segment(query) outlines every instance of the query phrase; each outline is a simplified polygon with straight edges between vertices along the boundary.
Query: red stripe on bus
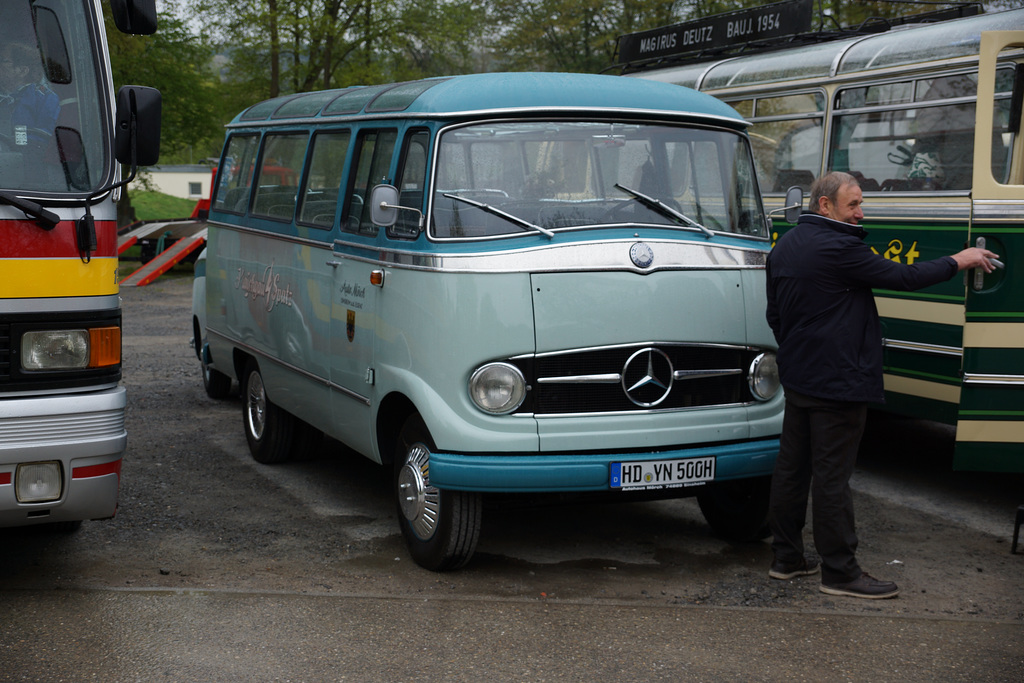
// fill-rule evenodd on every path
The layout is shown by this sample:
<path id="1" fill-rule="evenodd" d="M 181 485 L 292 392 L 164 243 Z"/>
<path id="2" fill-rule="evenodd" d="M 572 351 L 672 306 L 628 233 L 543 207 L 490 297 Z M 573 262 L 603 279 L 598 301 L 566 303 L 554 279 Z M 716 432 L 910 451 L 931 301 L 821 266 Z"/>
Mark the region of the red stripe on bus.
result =
<path id="1" fill-rule="evenodd" d="M 72 479 L 80 479 L 91 478 L 113 474 L 117 474 L 120 479 L 122 460 L 118 460 L 111 462 L 97 465 L 77 467 L 72 470 Z"/>
<path id="2" fill-rule="evenodd" d="M 0 259 L 21 258 L 48 258 L 79 257 L 79 252 L 76 238 L 74 221 L 61 221 L 53 230 L 47 231 L 41 230 L 34 222 L 22 220 L 0 220 L 0 231 L 5 236 L 0 242 Z M 117 251 L 116 221 L 96 221 L 97 248 L 91 255 L 98 257 L 115 256 Z"/>
<path id="3" fill-rule="evenodd" d="M 7 485 L 11 484 L 12 480 L 12 475 L 9 471 L 5 473 L 0 473 L 0 485 Z"/>

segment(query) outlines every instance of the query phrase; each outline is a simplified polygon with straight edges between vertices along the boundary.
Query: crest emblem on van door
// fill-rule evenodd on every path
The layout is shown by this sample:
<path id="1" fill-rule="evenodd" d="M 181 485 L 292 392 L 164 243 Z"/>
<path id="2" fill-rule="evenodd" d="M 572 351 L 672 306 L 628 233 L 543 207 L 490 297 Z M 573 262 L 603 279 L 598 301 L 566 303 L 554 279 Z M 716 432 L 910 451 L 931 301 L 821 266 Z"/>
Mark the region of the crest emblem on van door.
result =
<path id="1" fill-rule="evenodd" d="M 347 310 L 346 332 L 349 343 L 354 340 L 355 326 L 355 311 L 350 309 Z"/>

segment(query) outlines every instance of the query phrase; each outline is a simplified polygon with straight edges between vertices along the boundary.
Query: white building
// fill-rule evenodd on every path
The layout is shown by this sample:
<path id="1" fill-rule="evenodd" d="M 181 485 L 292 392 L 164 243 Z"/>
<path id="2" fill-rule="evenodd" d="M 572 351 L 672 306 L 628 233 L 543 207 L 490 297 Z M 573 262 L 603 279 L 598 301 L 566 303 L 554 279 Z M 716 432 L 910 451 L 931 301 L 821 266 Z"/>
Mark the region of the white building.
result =
<path id="1" fill-rule="evenodd" d="M 192 200 L 198 200 L 209 196 L 213 179 L 213 170 L 209 165 L 195 164 L 185 164 L 181 165 L 166 165 L 146 167 L 142 171 L 148 179 L 152 190 L 176 197 Z M 137 179 L 129 185 L 129 190 L 146 190 Z"/>

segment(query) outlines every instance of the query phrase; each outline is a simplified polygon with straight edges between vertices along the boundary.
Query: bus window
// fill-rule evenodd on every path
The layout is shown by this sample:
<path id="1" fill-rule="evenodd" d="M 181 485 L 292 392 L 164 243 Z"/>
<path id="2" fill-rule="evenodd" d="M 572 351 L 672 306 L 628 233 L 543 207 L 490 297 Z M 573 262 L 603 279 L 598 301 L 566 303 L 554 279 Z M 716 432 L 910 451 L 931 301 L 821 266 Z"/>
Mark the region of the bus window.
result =
<path id="1" fill-rule="evenodd" d="M 256 189 L 252 214 L 277 219 L 290 221 L 294 215 L 297 198 L 297 178 L 302 168 L 308 141 L 308 134 L 278 134 L 265 136 L 264 149 L 259 176 L 255 183 Z"/>
<path id="2" fill-rule="evenodd" d="M 228 141 L 220 167 L 219 175 L 220 181 L 213 202 L 214 209 L 235 213 L 245 213 L 248 205 L 249 192 L 259 139 L 257 135 L 246 135 L 242 136 L 234 136 Z"/>
<path id="3" fill-rule="evenodd" d="M 310 166 L 302 196 L 299 222 L 326 228 L 331 227 L 334 221 L 343 172 L 351 135 L 349 130 L 328 132 L 316 134 L 313 139 Z"/>
<path id="4" fill-rule="evenodd" d="M 352 167 L 354 171 L 350 180 L 350 188 L 348 204 L 342 226 L 345 231 L 369 235 L 376 235 L 376 229 L 371 220 L 370 210 L 367 204 L 369 193 L 373 186 L 387 182 L 392 158 L 397 139 L 397 130 L 366 130 L 359 134 Z"/>
<path id="5" fill-rule="evenodd" d="M 741 100 L 729 103 L 742 112 L 749 111 L 745 116 L 752 121 L 750 135 L 757 174 L 763 190 L 767 192 L 783 192 L 795 184 L 807 191 L 820 170 L 824 136 L 824 118 L 825 98 L 819 91 L 780 96 L 759 97 L 754 100 Z"/>
<path id="6" fill-rule="evenodd" d="M 865 191 L 915 191 L 931 189 L 965 191 L 971 189 L 974 151 L 976 72 L 925 79 L 844 89 L 837 94 L 837 109 L 830 146 L 829 169 L 852 172 L 858 176 Z M 999 93 L 993 132 L 995 139 L 1002 139 L 1006 127 L 999 114 L 1009 107 L 1008 93 Z M 993 172 L 996 178 L 1006 177 L 1008 153 L 993 157 Z M 1002 87 L 1008 87 L 1013 72 L 999 80 Z"/>
<path id="7" fill-rule="evenodd" d="M 399 196 L 399 205 L 422 210 L 426 182 L 428 145 L 430 137 L 428 130 L 415 130 L 407 136 L 407 141 L 403 150 L 398 182 Z M 419 214 L 411 211 L 399 211 L 397 223 L 388 232 L 391 237 L 415 239 L 419 233 Z"/>

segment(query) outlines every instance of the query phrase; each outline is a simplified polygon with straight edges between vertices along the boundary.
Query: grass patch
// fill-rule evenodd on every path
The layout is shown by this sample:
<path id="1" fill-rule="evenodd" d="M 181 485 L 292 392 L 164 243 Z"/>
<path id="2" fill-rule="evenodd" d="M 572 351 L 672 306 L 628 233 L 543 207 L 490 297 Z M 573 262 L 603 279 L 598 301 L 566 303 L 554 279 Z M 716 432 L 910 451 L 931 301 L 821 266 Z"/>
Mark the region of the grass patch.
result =
<path id="1" fill-rule="evenodd" d="M 197 201 L 184 199 L 153 191 L 131 191 L 130 196 L 132 205 L 135 210 L 137 219 L 141 221 L 160 220 L 168 220 L 186 218 L 191 216 Z"/>

